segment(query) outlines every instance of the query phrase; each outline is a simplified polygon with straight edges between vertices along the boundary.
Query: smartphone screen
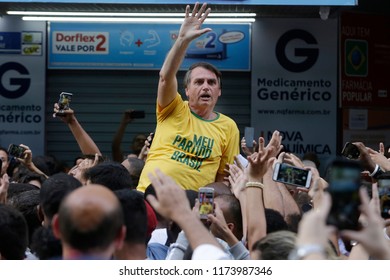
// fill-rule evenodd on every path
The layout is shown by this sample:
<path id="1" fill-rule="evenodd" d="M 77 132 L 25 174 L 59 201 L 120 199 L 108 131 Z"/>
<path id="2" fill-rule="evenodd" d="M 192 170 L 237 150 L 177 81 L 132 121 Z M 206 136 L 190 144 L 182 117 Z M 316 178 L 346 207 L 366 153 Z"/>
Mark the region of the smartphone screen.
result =
<path id="1" fill-rule="evenodd" d="M 208 219 L 207 215 L 209 214 L 213 214 L 214 212 L 214 189 L 212 188 L 202 187 L 204 188 L 199 188 L 198 196 L 199 202 L 199 210 L 200 218 L 203 219 Z"/>
<path id="2" fill-rule="evenodd" d="M 70 104 L 71 100 L 73 94 L 71 93 L 65 92 L 61 92 L 58 102 L 59 110 L 55 115 L 56 116 L 65 116 L 65 112 L 64 111 L 69 109 L 70 108 Z"/>
<path id="3" fill-rule="evenodd" d="M 389 219 L 390 217 L 390 178 L 386 179 L 378 179 L 378 188 L 380 203 L 381 216 L 385 219 Z"/>
<path id="4" fill-rule="evenodd" d="M 26 149 L 18 145 L 14 144 L 10 144 L 8 150 L 9 155 L 10 155 L 17 158 L 23 158 L 24 151 L 26 150 Z"/>
<path id="5" fill-rule="evenodd" d="M 246 143 L 246 146 L 250 148 L 254 147 L 253 146 L 254 134 L 254 127 L 245 127 L 245 131 L 244 135 Z"/>
<path id="6" fill-rule="evenodd" d="M 359 151 L 358 147 L 353 144 L 349 142 L 346 142 L 345 146 L 344 146 L 341 154 L 345 157 L 349 159 L 358 159 L 360 155 L 360 151 Z"/>
<path id="7" fill-rule="evenodd" d="M 348 229 L 355 230 L 359 229 L 359 224 L 358 220 L 360 215 L 359 207 L 360 203 L 359 191 L 361 184 L 361 167 L 356 161 L 334 160 L 328 169 L 327 176 L 329 185 L 327 189 L 331 196 L 332 200 L 332 204 L 330 212 L 327 219 L 327 223 L 335 226 L 339 229 Z"/>
<path id="8" fill-rule="evenodd" d="M 310 187 L 311 177 L 311 171 L 283 163 L 276 163 L 273 175 L 273 180 L 279 182 L 296 186 L 301 187 L 309 188 Z"/>
<path id="9" fill-rule="evenodd" d="M 65 110 L 69 109 L 71 99 L 73 94 L 71 93 L 65 92 L 61 92 L 58 103 L 60 110 Z"/>

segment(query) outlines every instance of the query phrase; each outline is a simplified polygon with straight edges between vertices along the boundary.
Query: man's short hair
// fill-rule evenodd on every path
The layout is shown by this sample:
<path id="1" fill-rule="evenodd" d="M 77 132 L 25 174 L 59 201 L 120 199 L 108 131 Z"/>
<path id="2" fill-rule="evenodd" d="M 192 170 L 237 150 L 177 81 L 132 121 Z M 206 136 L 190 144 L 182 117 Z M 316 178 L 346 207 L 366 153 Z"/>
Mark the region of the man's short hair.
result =
<path id="1" fill-rule="evenodd" d="M 99 200 L 90 199 L 93 193 L 90 188 L 102 188 L 110 192 L 112 192 L 103 186 L 94 185 L 90 185 L 78 189 L 68 195 L 61 204 L 58 214 L 58 223 L 61 234 L 61 240 L 73 248 L 82 252 L 87 253 L 97 250 L 106 250 L 118 236 L 124 224 L 123 211 L 117 198 L 113 193 L 114 201 L 106 195 L 104 199 L 108 201 L 105 204 L 113 202 L 107 210 L 102 205 L 100 208 Z M 75 206 L 75 202 L 71 201 L 77 196 L 84 196 L 80 202 L 82 205 Z M 82 214 L 93 216 L 93 221 Z M 89 191 L 91 196 L 87 196 Z M 100 198 L 104 195 L 99 194 Z"/>
<path id="2" fill-rule="evenodd" d="M 8 151 L 6 148 L 0 146 L 0 151 L 2 151 L 6 153 L 8 157 L 8 161 L 9 160 L 9 156 Z"/>
<path id="3" fill-rule="evenodd" d="M 29 190 L 18 194 L 9 199 L 7 203 L 13 207 L 21 212 L 25 219 L 28 227 L 29 245 L 31 242 L 34 231 L 42 226 L 41 220 L 39 218 L 37 211 L 37 207 L 40 203 L 39 194 L 40 193 L 39 189 L 32 189 L 34 190 Z"/>
<path id="4" fill-rule="evenodd" d="M 135 190 L 127 189 L 122 189 L 114 192 L 118 198 L 122 206 L 124 217 L 124 223 L 126 227 L 126 233 L 125 242 L 140 244 L 146 244 L 147 236 L 147 215 L 145 203 L 144 199 L 142 194 Z"/>
<path id="5" fill-rule="evenodd" d="M 74 177 L 65 173 L 58 173 L 51 176 L 43 182 L 41 187 L 40 194 L 40 204 L 44 213 L 50 221 L 58 211 L 61 203 L 65 196 L 75 189 L 82 186 L 81 182 Z"/>
<path id="6" fill-rule="evenodd" d="M 292 232 L 284 230 L 268 233 L 267 235 L 253 244 L 252 251 L 256 251 L 256 250 L 260 251 L 261 255 L 260 254 L 262 260 L 287 260 L 290 252 L 295 248 L 296 234 Z"/>
<path id="7" fill-rule="evenodd" d="M 121 189 L 130 188 L 133 184 L 132 179 L 127 169 L 121 164 L 117 162 L 103 162 L 86 170 L 84 175 L 86 180 L 90 180 L 91 184 L 97 184 L 105 186 L 113 191 Z"/>
<path id="8" fill-rule="evenodd" d="M 27 248 L 28 242 L 28 228 L 25 219 L 21 213 L 10 205 L 0 204 L 0 254 L 3 259 L 12 260 L 23 260 L 25 257 L 25 252 Z"/>
<path id="9" fill-rule="evenodd" d="M 205 62 L 198 62 L 193 64 L 189 67 L 189 68 L 184 77 L 183 83 L 185 88 L 187 88 L 191 81 L 191 78 L 192 70 L 199 67 L 206 69 L 212 72 L 216 75 L 220 89 L 222 85 L 221 82 L 222 73 L 213 65 L 209 63 Z"/>
<path id="10" fill-rule="evenodd" d="M 243 228 L 242 213 L 240 203 L 238 199 L 233 195 L 225 194 L 221 194 L 216 197 L 216 199 L 220 199 L 227 203 L 228 207 L 227 211 L 224 211 L 224 215 L 227 223 L 228 222 L 234 223 L 235 227 L 235 233 L 240 236 L 236 236 L 238 239 L 242 238 L 243 232 Z"/>
<path id="11" fill-rule="evenodd" d="M 132 188 L 134 189 L 137 187 L 140 177 L 142 171 L 144 167 L 145 163 L 143 160 L 137 158 L 129 157 L 131 158 L 127 158 L 129 165 L 130 166 L 128 171 L 132 180 Z"/>

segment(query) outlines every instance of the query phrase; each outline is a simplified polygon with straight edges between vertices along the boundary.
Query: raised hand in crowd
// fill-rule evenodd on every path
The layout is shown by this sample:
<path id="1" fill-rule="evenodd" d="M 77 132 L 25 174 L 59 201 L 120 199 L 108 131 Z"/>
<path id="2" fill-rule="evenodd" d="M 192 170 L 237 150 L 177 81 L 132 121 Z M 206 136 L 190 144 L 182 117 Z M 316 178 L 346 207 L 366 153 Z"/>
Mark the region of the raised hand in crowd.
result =
<path id="1" fill-rule="evenodd" d="M 245 137 L 244 136 L 241 140 L 241 149 L 246 156 L 249 156 L 255 152 L 258 151 L 258 143 L 254 140 L 253 139 L 252 148 L 249 148 L 247 145 Z"/>
<path id="2" fill-rule="evenodd" d="M 372 159 L 368 149 L 367 148 L 362 142 L 354 142 L 353 144 L 358 147 L 360 154 L 358 161 L 361 163 L 363 169 L 371 173 L 373 173 L 374 172 L 376 168 L 376 164 Z"/>
<path id="3" fill-rule="evenodd" d="M 245 185 L 248 181 L 247 175 L 245 174 L 245 170 L 240 168 L 240 163 L 239 165 L 237 158 L 235 162 L 238 164 L 230 164 L 229 167 L 229 174 L 228 178 L 231 188 L 232 193 L 234 194 L 236 198 L 240 200 L 243 196 L 243 192 L 245 191 Z"/>
<path id="4" fill-rule="evenodd" d="M 330 236 L 336 231 L 335 227 L 326 224 L 326 220 L 332 204 L 330 194 L 325 192 L 321 197 L 318 207 L 307 212 L 303 217 L 299 224 L 295 250 L 290 253 L 289 259 L 327 259 L 326 248 L 328 244 Z"/>
<path id="5" fill-rule="evenodd" d="M 388 260 L 390 259 L 390 243 L 389 238 L 387 235 L 386 228 L 390 223 L 389 221 L 385 222 L 378 212 L 378 208 L 375 203 L 371 203 L 366 189 L 362 188 L 360 190 L 360 195 L 361 203 L 360 210 L 364 220 L 362 221 L 363 228 L 358 231 L 347 230 L 341 231 L 341 236 L 342 236 L 350 240 L 354 240 L 363 246 L 371 258 L 377 259 Z"/>
<path id="6" fill-rule="evenodd" d="M 375 151 L 374 149 L 367 147 L 368 152 L 375 164 L 379 165 L 382 170 L 386 171 L 390 171 L 390 160 L 384 155 L 385 151 L 385 149 L 383 143 L 381 142 L 379 146 L 379 151 Z"/>
<path id="7" fill-rule="evenodd" d="M 7 198 L 9 185 L 9 178 L 7 173 L 4 174 L 4 175 L 0 177 L 0 204 L 4 204 L 7 202 Z"/>
<path id="8" fill-rule="evenodd" d="M 98 154 L 96 153 L 93 157 L 91 156 L 86 156 L 79 164 L 72 167 L 68 173 L 80 181 L 83 185 L 84 185 L 88 184 L 84 176 L 85 171 L 90 168 L 95 166 L 100 162 L 102 161 L 102 157 Z"/>
<path id="9" fill-rule="evenodd" d="M 248 227 L 248 231 L 247 235 L 248 239 L 248 247 L 251 252 L 254 243 L 262 238 L 266 235 L 266 223 L 264 201 L 264 191 L 270 186 L 266 185 L 263 185 L 263 178 L 270 166 L 271 160 L 276 148 L 272 145 L 264 147 L 264 138 L 260 137 L 259 140 L 259 151 L 249 156 L 248 161 L 249 163 L 245 171 L 249 181 L 246 184 L 246 204 L 247 202 L 246 216 Z"/>
<path id="10" fill-rule="evenodd" d="M 248 178 L 243 167 L 239 161 L 236 156 L 235 164 L 229 164 L 229 173 L 228 180 L 230 184 L 231 190 L 234 196 L 239 200 L 242 216 L 243 236 L 243 240 L 246 240 L 247 236 L 247 204 L 246 200 L 247 195 L 246 194 L 246 183 L 248 182 Z"/>
<path id="11" fill-rule="evenodd" d="M 301 159 L 299 157 L 292 153 L 284 153 L 283 156 L 283 162 L 288 164 L 300 168 L 305 168 L 305 166 Z"/>
<path id="12" fill-rule="evenodd" d="M 40 175 L 42 175 L 46 178 L 48 178 L 48 175 L 46 174 L 37 167 L 35 165 L 33 161 L 32 160 L 32 150 L 27 146 L 23 144 L 19 145 L 24 148 L 25 148 L 25 150 L 22 158 L 18 158 L 16 159 L 20 162 L 31 171 L 36 173 Z"/>
<path id="13" fill-rule="evenodd" d="M 121 147 L 122 140 L 127 126 L 131 122 L 138 117 L 144 117 L 144 111 L 138 111 L 131 109 L 127 109 L 123 114 L 118 129 L 115 134 L 112 141 L 111 147 L 113 160 L 117 162 L 123 162 L 124 156 Z M 131 149 L 131 153 L 126 156 L 128 157 L 139 157 L 142 149 L 140 145 L 145 140 L 146 136 L 142 134 L 137 134 L 134 138 L 132 142 Z M 137 116 L 139 112 L 143 115 Z"/>
<path id="14" fill-rule="evenodd" d="M 215 236 L 219 236 L 224 240 L 225 240 L 230 247 L 234 246 L 239 241 L 235 235 L 233 233 L 231 229 L 227 223 L 223 213 L 218 203 L 215 200 L 214 205 L 214 214 L 209 214 L 208 217 L 211 223 L 212 232 L 213 232 Z"/>
<path id="15" fill-rule="evenodd" d="M 151 132 L 146 139 L 144 145 L 141 150 L 138 156 L 139 159 L 146 161 L 146 159 L 150 149 L 150 147 L 152 143 L 154 135 L 154 132 Z"/>
<path id="16" fill-rule="evenodd" d="M 279 153 L 283 150 L 283 147 L 282 142 L 283 138 L 279 131 L 277 130 L 276 129 L 273 133 L 271 138 L 269 142 L 265 148 L 267 150 L 271 149 L 269 157 L 277 157 Z"/>
<path id="17" fill-rule="evenodd" d="M 212 248 L 215 253 L 203 257 L 208 259 L 221 258 L 227 257 L 216 240 L 203 224 L 192 210 L 184 190 L 169 176 L 156 169 L 154 174 L 150 173 L 148 175 L 156 192 L 156 197 L 152 195 L 148 195 L 146 198 L 154 209 L 160 214 L 166 218 L 175 221 L 185 233 L 191 246 L 194 251 L 193 258 L 199 254 L 195 254 L 197 249 L 203 250 L 203 248 Z M 206 247 L 201 248 L 201 247 L 206 245 Z"/>
<path id="18" fill-rule="evenodd" d="M 60 108 L 58 103 L 55 103 L 53 110 L 54 112 L 53 117 L 57 117 L 61 119 L 65 123 L 67 124 L 74 137 L 78 144 L 82 154 L 87 155 L 93 155 L 97 154 L 102 155 L 99 149 L 96 144 L 87 132 L 86 132 L 78 121 L 76 117 L 73 109 L 69 108 L 60 112 Z"/>

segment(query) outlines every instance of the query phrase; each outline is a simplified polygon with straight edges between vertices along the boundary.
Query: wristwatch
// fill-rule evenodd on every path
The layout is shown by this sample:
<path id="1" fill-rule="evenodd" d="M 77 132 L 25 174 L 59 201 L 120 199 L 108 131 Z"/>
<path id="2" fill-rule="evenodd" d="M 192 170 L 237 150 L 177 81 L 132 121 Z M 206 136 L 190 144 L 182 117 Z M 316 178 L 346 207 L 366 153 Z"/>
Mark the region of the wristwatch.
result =
<path id="1" fill-rule="evenodd" d="M 309 245 L 304 245 L 296 247 L 291 251 L 288 257 L 289 260 L 300 260 L 311 254 L 321 254 L 325 255 L 325 251 L 323 246 L 318 244 L 307 244 Z"/>

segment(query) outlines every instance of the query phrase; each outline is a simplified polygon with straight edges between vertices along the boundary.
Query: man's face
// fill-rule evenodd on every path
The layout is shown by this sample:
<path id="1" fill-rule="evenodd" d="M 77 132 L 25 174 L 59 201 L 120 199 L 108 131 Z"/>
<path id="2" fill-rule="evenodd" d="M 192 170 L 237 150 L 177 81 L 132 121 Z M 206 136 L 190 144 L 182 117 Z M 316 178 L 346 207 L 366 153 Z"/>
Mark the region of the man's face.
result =
<path id="1" fill-rule="evenodd" d="M 87 183 L 86 182 L 83 175 L 84 175 L 85 170 L 91 167 L 93 162 L 93 160 L 91 159 L 85 158 L 87 159 L 83 159 L 80 164 L 76 165 L 73 167 L 71 169 L 68 173 L 70 175 L 71 175 L 77 179 L 83 184 Z"/>
<path id="2" fill-rule="evenodd" d="M 146 136 L 144 135 L 137 135 L 134 140 L 132 148 L 134 153 L 139 153 L 145 144 L 146 138 Z"/>
<path id="3" fill-rule="evenodd" d="M 2 176 L 6 173 L 8 166 L 9 162 L 8 164 L 8 153 L 7 153 L 2 150 L 0 150 L 0 158 L 2 161 L 2 166 L 0 172 L 0 176 Z"/>
<path id="4" fill-rule="evenodd" d="M 211 71 L 201 67 L 196 67 L 198 68 L 193 69 L 191 73 L 190 82 L 187 86 L 186 90 L 186 94 L 188 98 L 191 109 L 193 110 L 209 108 L 213 109 L 221 93 L 220 85 L 216 75 Z"/>

